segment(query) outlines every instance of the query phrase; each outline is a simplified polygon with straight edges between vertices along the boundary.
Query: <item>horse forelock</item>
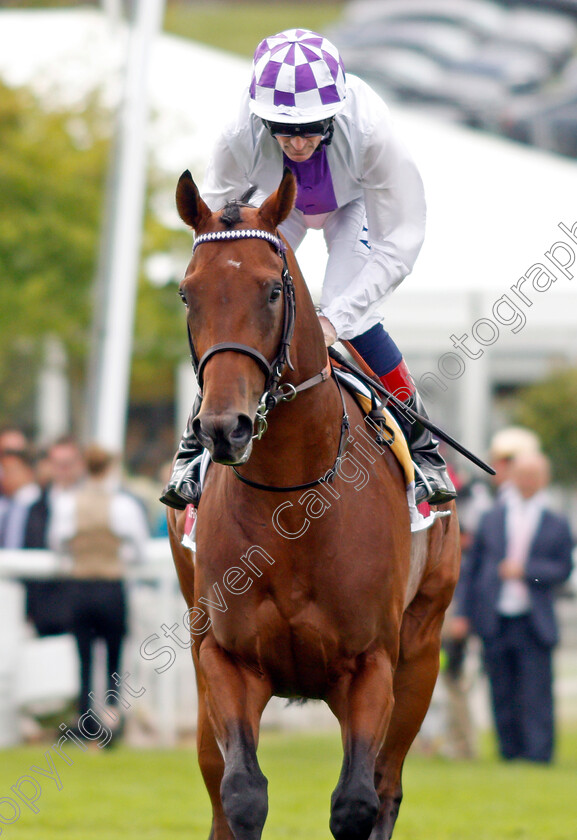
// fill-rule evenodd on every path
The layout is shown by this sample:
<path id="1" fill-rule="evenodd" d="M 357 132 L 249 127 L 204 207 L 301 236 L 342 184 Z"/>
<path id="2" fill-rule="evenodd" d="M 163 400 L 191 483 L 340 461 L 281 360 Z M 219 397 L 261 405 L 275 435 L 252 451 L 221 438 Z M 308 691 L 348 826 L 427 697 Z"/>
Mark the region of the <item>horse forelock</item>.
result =
<path id="1" fill-rule="evenodd" d="M 246 205 L 237 200 L 229 201 L 222 210 L 219 220 L 227 229 L 230 229 L 243 221 L 241 209 Z"/>
<path id="2" fill-rule="evenodd" d="M 229 201 L 224 207 L 221 212 L 219 221 L 229 229 L 243 221 L 242 212 L 242 208 L 255 208 L 250 204 L 250 200 L 256 190 L 256 186 L 252 186 L 242 194 L 240 198 Z"/>

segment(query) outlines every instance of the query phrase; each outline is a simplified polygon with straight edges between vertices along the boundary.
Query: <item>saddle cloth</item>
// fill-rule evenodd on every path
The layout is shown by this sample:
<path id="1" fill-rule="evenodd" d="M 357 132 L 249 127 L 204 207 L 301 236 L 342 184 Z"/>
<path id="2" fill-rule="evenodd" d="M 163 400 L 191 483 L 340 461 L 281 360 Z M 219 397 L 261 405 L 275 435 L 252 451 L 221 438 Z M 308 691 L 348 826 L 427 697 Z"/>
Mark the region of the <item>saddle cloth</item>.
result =
<path id="1" fill-rule="evenodd" d="M 385 439 L 403 470 L 405 476 L 407 500 L 410 516 L 412 534 L 429 529 L 435 520 L 449 515 L 450 511 L 429 511 L 425 516 L 417 507 L 415 496 L 415 470 L 406 438 L 398 423 L 390 411 L 379 399 L 376 392 L 372 390 L 363 382 L 351 373 L 334 368 L 334 372 L 338 379 L 352 395 L 365 413 L 365 420 L 369 428 L 375 433 L 374 413 L 381 413 L 385 419 L 386 427 L 394 432 L 394 440 Z"/>
<path id="2" fill-rule="evenodd" d="M 408 445 L 402 429 L 388 408 L 382 404 L 368 386 L 351 373 L 335 369 L 335 374 L 342 385 L 350 392 L 365 414 L 365 421 L 370 430 L 375 433 L 375 424 L 369 415 L 376 410 L 383 415 L 386 425 L 393 433 L 393 439 L 390 443 L 388 438 L 387 443 L 403 470 L 405 476 L 406 484 L 410 485 L 414 480 L 414 467 Z"/>

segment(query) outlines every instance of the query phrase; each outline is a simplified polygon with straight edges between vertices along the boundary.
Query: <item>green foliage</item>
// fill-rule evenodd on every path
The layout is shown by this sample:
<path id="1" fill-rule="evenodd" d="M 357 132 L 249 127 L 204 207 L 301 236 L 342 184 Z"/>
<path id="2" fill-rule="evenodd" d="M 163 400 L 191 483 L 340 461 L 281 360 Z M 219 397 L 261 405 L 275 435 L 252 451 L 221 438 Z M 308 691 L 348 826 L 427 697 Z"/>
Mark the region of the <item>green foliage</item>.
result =
<path id="1" fill-rule="evenodd" d="M 51 333 L 58 334 L 70 355 L 72 380 L 80 375 L 86 352 L 86 337 L 90 319 L 91 291 L 100 225 L 101 198 L 108 144 L 103 124 L 97 110 L 89 107 L 81 113 L 43 111 L 30 92 L 0 86 L 0 181 L 2 185 L 0 223 L 0 307 L 3 325 L 0 337 L 0 386 L 3 419 L 15 419 L 29 399 L 33 384 L 31 376 L 42 348 L 42 337 Z"/>
<path id="2" fill-rule="evenodd" d="M 289 28 L 302 27 L 322 32 L 339 18 L 345 2 L 304 2 L 280 0 L 273 2 L 218 2 L 210 0 L 206 2 L 185 3 L 181 2 L 168 2 L 165 19 L 166 31 L 242 55 L 252 57 L 256 46 L 264 37 Z"/>
<path id="3" fill-rule="evenodd" d="M 136 314 L 130 398 L 135 402 L 153 402 L 165 399 L 172 403 L 174 396 L 174 381 L 175 365 L 180 361 L 187 358 L 189 352 L 186 335 L 185 311 L 177 292 L 177 282 L 170 282 L 160 288 L 153 285 L 141 274 L 136 305 Z M 165 229 L 150 216 L 145 234 L 144 253 L 178 248 L 181 240 L 187 247 L 181 249 L 183 253 L 178 280 L 182 277 L 190 256 L 192 237 L 189 232 L 177 233 Z"/>
<path id="4" fill-rule="evenodd" d="M 522 425 L 536 430 L 541 438 L 544 450 L 552 459 L 554 479 L 564 484 L 575 484 L 577 476 L 577 370 L 569 368 L 557 371 L 547 378 L 524 389 L 518 394 L 518 406 L 514 420 Z"/>
<path id="5" fill-rule="evenodd" d="M 70 8 L 88 5 L 95 5 L 96 0 L 1 0 L 0 5 L 7 8 Z"/>
<path id="6" fill-rule="evenodd" d="M 0 85 L 0 181 L 2 185 L 0 223 L 0 310 L 3 316 L 0 337 L 0 422 L 16 422 L 33 429 L 35 389 L 46 336 L 56 334 L 66 350 L 74 406 L 82 403 L 93 316 L 94 284 L 101 236 L 111 117 L 90 102 L 77 111 L 46 111 L 28 90 L 13 90 Z M 182 313 L 174 282 L 158 289 L 141 276 L 137 303 L 133 365 L 132 398 L 145 401 L 167 398 L 172 400 L 174 362 L 186 356 L 186 341 Z M 147 209 L 142 252 L 169 251 L 183 239 L 183 254 L 190 253 L 190 234 L 168 231 Z M 168 189 L 167 185 L 154 182 L 154 189 Z"/>

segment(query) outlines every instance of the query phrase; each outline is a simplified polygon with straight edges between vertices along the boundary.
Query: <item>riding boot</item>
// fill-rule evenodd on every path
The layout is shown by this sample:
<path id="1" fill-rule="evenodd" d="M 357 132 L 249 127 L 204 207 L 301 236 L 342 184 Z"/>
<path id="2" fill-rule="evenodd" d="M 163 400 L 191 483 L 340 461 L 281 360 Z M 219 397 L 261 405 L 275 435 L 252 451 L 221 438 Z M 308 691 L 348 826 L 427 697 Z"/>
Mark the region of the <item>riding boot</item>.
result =
<path id="1" fill-rule="evenodd" d="M 188 419 L 187 424 L 179 445 L 169 481 L 163 490 L 160 499 L 165 505 L 180 510 L 185 509 L 188 504 L 198 506 L 201 494 L 200 479 L 200 458 L 203 448 L 196 438 L 192 429 L 192 421 L 200 409 L 201 398 L 197 397 Z"/>
<path id="2" fill-rule="evenodd" d="M 425 500 L 430 504 L 442 504 L 456 498 L 456 490 L 448 474 L 446 464 L 439 451 L 439 443 L 428 429 L 419 422 L 408 417 L 390 402 L 389 407 L 393 412 L 406 437 L 413 461 L 416 467 L 415 474 L 415 493 L 417 505 Z M 419 414 L 428 419 L 424 405 L 404 360 L 393 371 L 380 378 L 384 386 L 400 400 Z"/>

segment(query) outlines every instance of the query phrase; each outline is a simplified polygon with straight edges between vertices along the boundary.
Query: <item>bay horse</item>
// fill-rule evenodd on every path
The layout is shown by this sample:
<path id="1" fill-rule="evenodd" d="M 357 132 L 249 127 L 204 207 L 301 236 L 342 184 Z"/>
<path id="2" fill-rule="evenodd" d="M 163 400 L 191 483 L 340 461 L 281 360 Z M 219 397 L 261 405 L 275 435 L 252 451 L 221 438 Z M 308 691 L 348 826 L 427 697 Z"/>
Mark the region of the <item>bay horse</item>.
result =
<path id="1" fill-rule="evenodd" d="M 256 760 L 260 718 L 271 696 L 324 699 L 340 723 L 344 755 L 340 776 L 331 799 L 330 829 L 336 840 L 389 840 L 402 799 L 402 764 L 426 714 L 438 672 L 441 624 L 459 573 L 458 528 L 453 502 L 444 507 L 452 513 L 419 535 L 421 552 L 413 550 L 404 475 L 387 446 L 376 457 L 367 436 L 361 408 L 329 373 L 323 335 L 312 301 L 292 251 L 281 238 L 277 229 L 290 212 L 296 195 L 293 175 L 286 170 L 279 187 L 258 209 L 236 200 L 217 213 L 210 212 L 188 171 L 179 180 L 176 196 L 179 215 L 196 233 L 193 255 L 179 290 L 186 307 L 191 352 L 203 398 L 193 429 L 212 457 L 198 509 L 195 555 L 181 544 L 186 513 L 169 510 L 169 534 L 178 577 L 187 604 L 198 689 L 197 756 L 213 809 L 210 840 L 256 840 L 261 837 L 268 807 L 267 782 Z"/>

